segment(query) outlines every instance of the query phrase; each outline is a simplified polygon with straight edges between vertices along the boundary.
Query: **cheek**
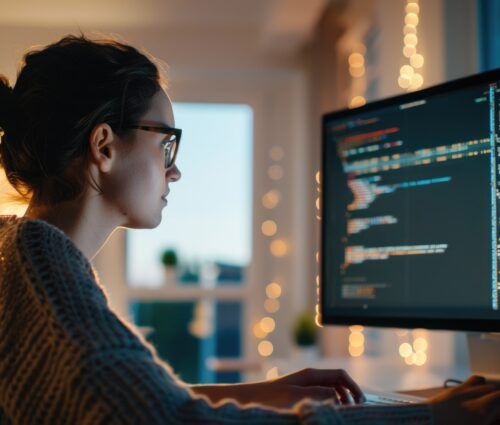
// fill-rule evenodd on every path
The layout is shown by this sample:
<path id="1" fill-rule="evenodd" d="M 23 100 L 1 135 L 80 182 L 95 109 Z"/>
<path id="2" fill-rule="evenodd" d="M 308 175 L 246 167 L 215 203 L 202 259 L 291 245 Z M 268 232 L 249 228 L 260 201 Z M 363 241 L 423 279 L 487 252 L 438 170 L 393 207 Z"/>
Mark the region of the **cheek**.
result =
<path id="1" fill-rule="evenodd" d="M 132 213 L 137 214 L 143 209 L 151 208 L 155 203 L 158 204 L 161 200 L 160 198 L 163 192 L 165 184 L 165 177 L 162 173 L 155 158 L 151 158 L 146 156 L 137 156 L 130 160 L 124 160 L 121 167 L 110 179 L 107 192 L 113 203 L 120 209 L 122 213 L 128 216 Z"/>

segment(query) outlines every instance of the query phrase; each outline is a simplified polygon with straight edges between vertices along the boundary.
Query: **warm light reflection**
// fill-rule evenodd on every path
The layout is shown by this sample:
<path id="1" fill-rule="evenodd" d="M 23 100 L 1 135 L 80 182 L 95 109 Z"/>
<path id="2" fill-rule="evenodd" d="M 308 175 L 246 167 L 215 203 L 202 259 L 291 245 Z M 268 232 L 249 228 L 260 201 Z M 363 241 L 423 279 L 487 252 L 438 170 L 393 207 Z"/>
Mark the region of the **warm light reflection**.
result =
<path id="1" fill-rule="evenodd" d="M 273 367 L 269 369 L 266 374 L 266 380 L 268 380 L 275 379 L 279 377 L 278 370 L 278 368 L 277 367 Z"/>
<path id="2" fill-rule="evenodd" d="M 267 220 L 262 223 L 261 228 L 262 233 L 266 236 L 271 236 L 275 235 L 277 231 L 277 227 L 276 223 L 272 220 Z"/>
<path id="3" fill-rule="evenodd" d="M 414 74 L 414 69 L 409 65 L 404 65 L 400 68 L 400 72 L 401 76 L 410 76 Z"/>
<path id="4" fill-rule="evenodd" d="M 280 297 L 282 292 L 281 286 L 278 283 L 274 282 L 270 282 L 266 287 L 266 294 L 268 298 L 272 299 L 276 299 Z"/>
<path id="5" fill-rule="evenodd" d="M 275 327 L 275 322 L 273 318 L 269 317 L 265 317 L 261 319 L 260 324 L 261 329 L 265 332 L 270 333 L 274 331 Z"/>
<path id="6" fill-rule="evenodd" d="M 405 363 L 409 365 L 413 365 L 415 362 L 416 355 L 414 353 L 410 355 L 404 359 Z"/>
<path id="7" fill-rule="evenodd" d="M 411 79 L 409 77 L 405 76 L 400 76 L 398 79 L 398 83 L 401 88 L 409 88 L 411 83 Z"/>
<path id="8" fill-rule="evenodd" d="M 258 323 L 254 325 L 252 329 L 255 337 L 261 339 L 265 338 L 267 336 L 267 332 L 265 332 L 262 328 L 260 323 Z"/>
<path id="9" fill-rule="evenodd" d="M 415 54 L 410 57 L 410 63 L 412 67 L 417 68 L 421 68 L 424 64 L 424 57 L 420 54 Z"/>
<path id="10" fill-rule="evenodd" d="M 403 29 L 403 33 L 406 35 L 407 34 L 416 34 L 417 32 L 416 26 L 412 25 L 405 25 Z"/>
<path id="11" fill-rule="evenodd" d="M 273 345 L 270 341 L 264 340 L 258 344 L 258 351 L 261 356 L 267 357 L 271 355 L 273 351 Z"/>
<path id="12" fill-rule="evenodd" d="M 362 96 L 356 96 L 350 100 L 350 108 L 354 108 L 362 106 L 366 104 L 366 99 Z"/>
<path id="13" fill-rule="evenodd" d="M 276 239 L 271 242 L 270 246 L 270 250 L 272 254 L 276 257 L 281 257 L 285 256 L 288 252 L 288 246 L 286 242 L 284 240 L 280 239 Z"/>
<path id="14" fill-rule="evenodd" d="M 365 328 L 361 325 L 352 325 L 348 327 L 351 332 L 362 332 L 364 329 Z"/>
<path id="15" fill-rule="evenodd" d="M 403 49 L 403 53 L 405 57 L 409 58 L 414 55 L 416 54 L 416 47 L 411 45 L 405 45 Z"/>
<path id="16" fill-rule="evenodd" d="M 349 337 L 349 344 L 354 347 L 359 347 L 364 345 L 365 340 L 364 335 L 360 332 L 352 332 Z"/>
<path id="17" fill-rule="evenodd" d="M 354 67 L 350 67 L 349 70 L 350 75 L 353 77 L 357 78 L 362 77 L 365 73 L 365 68 L 363 67 L 356 68 Z"/>
<path id="18" fill-rule="evenodd" d="M 408 3 L 405 8 L 406 13 L 409 13 L 418 14 L 420 9 L 418 4 L 414 2 L 410 3 Z"/>
<path id="19" fill-rule="evenodd" d="M 413 348 L 414 348 L 416 352 L 422 351 L 426 351 L 428 347 L 428 343 L 426 339 L 422 337 L 419 337 L 415 339 L 413 343 Z"/>
<path id="20" fill-rule="evenodd" d="M 410 25 L 417 26 L 419 22 L 419 18 L 417 14 L 415 13 L 408 13 L 405 17 L 405 23 L 406 25 Z"/>
<path id="21" fill-rule="evenodd" d="M 268 168 L 268 176 L 273 180 L 279 180 L 283 177 L 284 171 L 283 173 L 283 168 L 279 165 L 273 165 Z"/>
<path id="22" fill-rule="evenodd" d="M 427 356 L 425 352 L 421 351 L 417 351 L 415 354 L 415 358 L 414 361 L 415 365 L 420 366 L 425 364 L 427 359 Z"/>
<path id="23" fill-rule="evenodd" d="M 404 43 L 405 45 L 416 46 L 418 43 L 418 39 L 416 35 L 414 34 L 408 34 L 404 36 Z"/>
<path id="24" fill-rule="evenodd" d="M 278 300 L 274 299 L 269 299 L 269 298 L 265 300 L 264 305 L 265 310 L 269 313 L 274 313 L 278 311 L 280 307 L 280 304 Z"/>
<path id="25" fill-rule="evenodd" d="M 411 76 L 410 89 L 416 89 L 422 86 L 423 82 L 423 78 L 421 74 L 417 73 L 415 73 Z"/>
<path id="26" fill-rule="evenodd" d="M 355 52 L 357 53 L 351 53 L 348 58 L 349 65 L 354 68 L 356 68 L 364 66 L 364 64 L 365 60 L 363 55 L 359 53 Z"/>
<path id="27" fill-rule="evenodd" d="M 406 358 L 410 356 L 412 353 L 412 348 L 410 344 L 406 342 L 404 343 L 402 343 L 399 347 L 399 353 L 401 356 L 402 357 Z"/>
<path id="28" fill-rule="evenodd" d="M 281 197 L 281 193 L 277 190 L 269 190 L 262 198 L 262 204 L 265 208 L 269 209 L 273 209 L 274 208 L 279 204 Z"/>
<path id="29" fill-rule="evenodd" d="M 272 160 L 276 161 L 280 161 L 284 156 L 284 150 L 280 147 L 278 146 L 274 146 L 274 147 L 270 149 L 269 154 Z"/>
<path id="30" fill-rule="evenodd" d="M 354 357 L 357 357 L 362 355 L 364 351 L 364 346 L 351 346 L 350 344 L 349 349 L 349 354 Z"/>

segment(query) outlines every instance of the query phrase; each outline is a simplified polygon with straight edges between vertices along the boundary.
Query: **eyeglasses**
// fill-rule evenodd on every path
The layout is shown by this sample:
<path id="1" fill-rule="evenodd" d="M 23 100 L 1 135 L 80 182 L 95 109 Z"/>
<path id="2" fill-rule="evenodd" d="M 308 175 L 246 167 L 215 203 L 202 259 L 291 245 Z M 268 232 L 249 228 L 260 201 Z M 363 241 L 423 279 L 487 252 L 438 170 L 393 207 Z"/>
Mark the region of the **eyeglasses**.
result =
<path id="1" fill-rule="evenodd" d="M 165 150 L 165 168 L 168 169 L 173 166 L 176 158 L 181 137 L 182 133 L 181 129 L 165 126 L 160 127 L 156 126 L 138 125 L 131 125 L 126 128 L 140 129 L 143 130 L 166 134 L 168 136 L 162 144 Z"/>

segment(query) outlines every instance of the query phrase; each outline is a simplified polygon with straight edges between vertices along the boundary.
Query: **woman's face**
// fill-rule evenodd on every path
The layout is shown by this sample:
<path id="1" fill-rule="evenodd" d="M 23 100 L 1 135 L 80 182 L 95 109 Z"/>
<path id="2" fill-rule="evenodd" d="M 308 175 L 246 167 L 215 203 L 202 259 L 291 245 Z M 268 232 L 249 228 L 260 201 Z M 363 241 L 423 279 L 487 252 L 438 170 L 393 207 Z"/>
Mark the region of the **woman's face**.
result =
<path id="1" fill-rule="evenodd" d="M 168 202 L 161 198 L 168 195 L 170 183 L 179 180 L 181 174 L 175 163 L 170 169 L 165 169 L 164 160 L 165 150 L 162 143 L 165 139 L 165 134 L 137 129 L 133 131 L 133 140 L 122 144 L 123 149 L 117 158 L 119 162 L 112 180 L 107 182 L 108 186 L 104 192 L 108 194 L 109 201 L 118 208 L 120 214 L 126 218 L 123 226 L 131 228 L 154 228 L 160 224 L 162 211 Z M 175 127 L 171 102 L 166 93 L 162 89 L 153 97 L 151 107 L 136 124 Z"/>

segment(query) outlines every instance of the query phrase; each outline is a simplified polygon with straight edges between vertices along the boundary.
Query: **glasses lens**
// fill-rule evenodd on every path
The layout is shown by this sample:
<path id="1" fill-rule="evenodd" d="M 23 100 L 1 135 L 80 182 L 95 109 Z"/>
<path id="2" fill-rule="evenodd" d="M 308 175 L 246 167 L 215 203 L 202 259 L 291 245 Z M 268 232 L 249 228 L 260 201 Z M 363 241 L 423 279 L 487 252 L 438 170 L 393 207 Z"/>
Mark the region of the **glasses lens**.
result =
<path id="1" fill-rule="evenodd" d="M 173 164 L 174 161 L 177 148 L 177 139 L 175 135 L 171 135 L 168 141 L 166 142 L 165 147 L 165 168 L 170 168 Z"/>

